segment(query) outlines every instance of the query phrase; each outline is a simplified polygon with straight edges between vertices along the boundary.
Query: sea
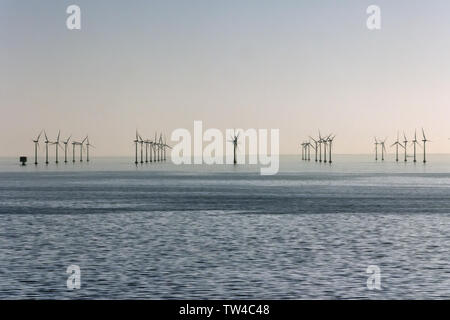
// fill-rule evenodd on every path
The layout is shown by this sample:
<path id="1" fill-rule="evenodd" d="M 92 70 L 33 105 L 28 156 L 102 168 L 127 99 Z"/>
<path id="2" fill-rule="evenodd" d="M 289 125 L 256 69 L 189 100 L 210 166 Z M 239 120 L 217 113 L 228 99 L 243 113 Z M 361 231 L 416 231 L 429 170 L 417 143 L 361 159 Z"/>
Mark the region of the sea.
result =
<path id="1" fill-rule="evenodd" d="M 427 163 L 395 162 L 391 154 L 385 161 L 375 161 L 373 155 L 335 155 L 333 164 L 302 160 L 300 155 L 280 156 L 280 172 L 271 176 L 260 176 L 260 167 L 255 165 L 176 165 L 169 161 L 134 165 L 134 158 L 93 158 L 88 162 L 49 164 L 40 163 L 21 166 L 16 158 L 0 158 L 0 299 L 450 299 L 450 155 L 430 155 Z M 68 266 L 78 266 L 79 289 L 67 285 L 73 278 Z"/>

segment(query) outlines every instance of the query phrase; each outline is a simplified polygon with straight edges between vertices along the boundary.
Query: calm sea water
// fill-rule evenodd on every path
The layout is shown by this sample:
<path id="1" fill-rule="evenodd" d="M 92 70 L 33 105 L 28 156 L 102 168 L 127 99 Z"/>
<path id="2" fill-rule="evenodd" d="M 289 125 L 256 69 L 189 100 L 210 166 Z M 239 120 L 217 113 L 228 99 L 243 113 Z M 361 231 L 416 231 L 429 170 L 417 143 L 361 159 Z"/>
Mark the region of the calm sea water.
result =
<path id="1" fill-rule="evenodd" d="M 130 158 L 100 158 L 88 163 L 19 166 L 16 159 L 0 159 L 0 298 L 113 298 L 128 299 L 191 298 L 210 299 L 214 298 L 277 299 L 369 298 L 373 299 L 450 298 L 450 156 L 430 156 L 428 165 L 392 162 L 376 163 L 368 156 L 336 156 L 333 165 L 301 162 L 298 156 L 282 156 L 280 174 L 273 176 L 260 176 L 256 166 L 174 166 L 170 162 L 135 166 Z M 81 290 L 68 291 L 66 269 L 71 263 L 81 267 Z M 368 291 L 366 267 L 375 264 L 381 269 L 381 290 Z"/>

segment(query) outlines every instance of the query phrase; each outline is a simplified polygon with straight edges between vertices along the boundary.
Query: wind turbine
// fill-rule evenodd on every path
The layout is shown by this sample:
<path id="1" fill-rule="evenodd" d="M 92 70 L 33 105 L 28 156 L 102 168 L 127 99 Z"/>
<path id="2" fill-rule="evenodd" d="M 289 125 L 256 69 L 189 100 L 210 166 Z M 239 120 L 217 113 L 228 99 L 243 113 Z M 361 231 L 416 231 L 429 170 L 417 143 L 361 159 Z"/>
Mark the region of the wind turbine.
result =
<path id="1" fill-rule="evenodd" d="M 426 142 L 432 142 L 428 140 L 427 141 L 424 131 L 424 130 L 422 127 L 423 139 L 422 141 L 423 143 L 424 156 L 423 163 L 426 163 Z"/>
<path id="2" fill-rule="evenodd" d="M 148 153 L 149 141 L 147 138 L 144 142 L 145 146 L 145 163 L 148 163 Z"/>
<path id="3" fill-rule="evenodd" d="M 384 153 L 386 152 L 385 143 L 387 139 L 386 137 L 385 140 L 379 143 L 381 144 L 382 158 L 381 160 L 384 161 Z"/>
<path id="4" fill-rule="evenodd" d="M 404 132 L 404 152 L 405 150 L 404 157 L 404 162 L 407 162 L 407 145 L 408 141 Z"/>
<path id="5" fill-rule="evenodd" d="M 158 143 L 159 147 L 158 156 L 158 161 L 163 161 L 163 155 L 164 147 L 162 137 L 162 133 L 160 133 L 160 135 Z"/>
<path id="6" fill-rule="evenodd" d="M 168 145 L 167 144 L 166 137 L 164 134 L 164 144 L 165 148 L 173 149 Z M 166 149 L 164 149 L 164 160 L 166 160 Z"/>
<path id="7" fill-rule="evenodd" d="M 321 146 L 323 142 L 323 138 L 321 137 L 320 130 L 319 131 L 319 138 L 318 142 L 319 146 L 319 162 L 322 162 L 322 148 Z"/>
<path id="8" fill-rule="evenodd" d="M 314 148 L 315 152 L 315 162 L 319 161 L 318 160 L 318 141 L 313 138 L 310 136 L 308 137 L 311 139 L 312 139 L 315 145 L 313 148 Z"/>
<path id="9" fill-rule="evenodd" d="M 326 154 L 327 150 L 326 148 L 327 146 L 328 140 L 330 136 L 329 134 L 329 136 L 323 139 L 324 149 L 324 163 L 327 163 L 327 152 Z"/>
<path id="10" fill-rule="evenodd" d="M 331 165 L 332 161 L 331 159 L 332 153 L 332 143 L 335 137 L 335 135 L 334 135 L 330 138 L 331 135 L 330 135 L 327 140 L 329 144 L 329 161 L 328 161 Z"/>
<path id="11" fill-rule="evenodd" d="M 414 158 L 413 162 L 416 163 L 416 145 L 417 143 L 420 147 L 420 144 L 417 139 L 417 134 L 415 129 L 414 138 L 414 140 L 412 141 L 414 148 Z"/>
<path id="12" fill-rule="evenodd" d="M 155 132 L 155 135 L 153 143 L 154 160 L 155 163 L 157 160 L 157 150 L 158 146 L 157 139 L 157 132 Z"/>
<path id="13" fill-rule="evenodd" d="M 65 154 L 65 161 L 63 162 L 67 163 L 67 151 L 68 143 L 71 137 L 70 135 L 67 140 L 63 141 Z"/>
<path id="14" fill-rule="evenodd" d="M 304 143 L 301 143 L 300 146 L 301 146 L 302 154 L 302 160 L 304 160 L 304 151 L 305 147 L 304 149 Z"/>
<path id="15" fill-rule="evenodd" d="M 138 135 L 139 139 L 140 147 L 141 160 L 140 162 L 142 165 L 143 161 L 143 145 L 144 141 L 140 135 Z"/>
<path id="16" fill-rule="evenodd" d="M 139 140 L 138 137 L 138 133 L 136 129 L 136 137 L 134 141 L 135 145 L 135 164 L 138 164 L 138 144 Z"/>
<path id="17" fill-rule="evenodd" d="M 234 136 L 231 137 L 231 141 L 230 139 L 229 142 L 233 143 L 234 149 L 234 164 L 237 164 L 236 153 L 238 145 L 238 140 L 240 133 L 239 131 L 237 135 L 236 134 L 234 131 Z"/>
<path id="18" fill-rule="evenodd" d="M 399 146 L 403 147 L 399 141 L 399 133 L 397 133 L 397 138 L 396 142 L 394 142 L 391 146 L 392 148 L 395 144 L 396 148 L 396 162 L 400 161 L 399 160 L 398 154 L 398 150 Z"/>
<path id="19" fill-rule="evenodd" d="M 158 163 L 161 159 L 160 154 L 161 148 L 161 144 L 158 142 L 160 142 L 158 138 L 158 135 L 155 131 L 155 135 L 156 149 L 156 155 L 157 153 L 156 161 L 158 161 Z"/>
<path id="20" fill-rule="evenodd" d="M 166 136 L 164 133 L 163 146 L 164 144 L 163 154 L 164 152 L 163 156 L 164 156 L 163 160 L 166 161 L 166 147 L 168 147 L 168 145 L 166 143 Z"/>
<path id="21" fill-rule="evenodd" d="M 310 161 L 310 147 L 311 145 L 308 140 L 306 143 L 305 141 L 305 146 L 306 156 L 305 160 Z"/>
<path id="22" fill-rule="evenodd" d="M 94 146 L 91 144 L 90 144 L 88 136 L 86 136 L 87 143 L 86 144 L 87 157 L 86 161 L 89 162 L 89 147 L 91 147 L 95 148 L 95 146 Z"/>
<path id="23" fill-rule="evenodd" d="M 39 140 L 41 135 L 43 131 L 41 129 L 41 131 L 38 136 L 37 136 L 35 140 L 31 140 L 34 142 L 35 148 L 35 165 L 37 165 L 38 164 L 37 159 L 37 150 L 39 146 Z"/>
<path id="24" fill-rule="evenodd" d="M 60 137 L 60 131 L 58 131 L 57 141 L 56 139 L 56 141 L 51 143 L 53 145 L 55 145 L 56 155 L 56 163 L 57 165 L 59 161 L 58 160 L 58 147 L 62 148 L 59 141 Z"/>
<path id="25" fill-rule="evenodd" d="M 84 161 L 83 160 L 83 154 L 82 152 L 84 147 L 84 143 L 87 139 L 87 135 L 82 141 L 83 142 L 79 143 L 80 147 L 80 162 Z"/>
<path id="26" fill-rule="evenodd" d="M 378 145 L 379 143 L 376 137 L 374 137 L 375 141 L 375 159 L 377 162 L 378 158 Z"/>
<path id="27" fill-rule="evenodd" d="M 48 163 L 48 145 L 50 142 L 48 139 L 48 138 L 45 131 L 44 130 L 45 141 L 44 141 L 46 145 L 46 163 L 48 166 L 49 161 Z"/>
<path id="28" fill-rule="evenodd" d="M 73 150 L 73 163 L 75 163 L 75 149 L 76 145 L 80 144 L 79 143 L 75 141 L 72 142 Z"/>
<path id="29" fill-rule="evenodd" d="M 152 162 L 153 145 L 153 142 L 150 140 L 147 140 L 149 145 L 149 161 Z"/>

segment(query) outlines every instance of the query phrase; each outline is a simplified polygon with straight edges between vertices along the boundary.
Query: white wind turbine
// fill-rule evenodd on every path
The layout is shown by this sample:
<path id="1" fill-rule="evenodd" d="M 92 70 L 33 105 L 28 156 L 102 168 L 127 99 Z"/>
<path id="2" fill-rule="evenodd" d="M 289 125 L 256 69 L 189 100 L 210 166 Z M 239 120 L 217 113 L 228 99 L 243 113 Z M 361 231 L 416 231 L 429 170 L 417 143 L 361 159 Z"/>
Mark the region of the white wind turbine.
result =
<path id="1" fill-rule="evenodd" d="M 238 141 L 240 133 L 239 131 L 237 135 L 236 134 L 235 130 L 234 133 L 229 142 L 233 143 L 234 149 L 234 159 L 233 163 L 236 164 L 237 164 L 236 152 L 238 147 Z"/>
<path id="2" fill-rule="evenodd" d="M 153 145 L 153 140 L 152 142 L 149 138 L 147 141 L 148 141 L 149 149 L 149 162 L 152 162 Z"/>
<path id="3" fill-rule="evenodd" d="M 167 147 L 171 148 L 167 145 L 166 140 L 166 136 L 164 133 L 164 137 L 163 142 L 164 147 L 163 151 L 164 153 L 163 157 L 164 156 L 163 160 L 166 161 L 166 149 Z"/>
<path id="4" fill-rule="evenodd" d="M 140 147 L 140 155 L 141 159 L 140 162 L 141 164 L 144 163 L 143 158 L 143 145 L 144 141 L 140 135 L 138 135 L 139 139 Z"/>
<path id="5" fill-rule="evenodd" d="M 83 153 L 84 143 L 87 139 L 87 135 L 82 141 L 83 142 L 79 143 L 80 147 L 80 162 L 84 161 L 83 160 Z"/>
<path id="6" fill-rule="evenodd" d="M 403 147 L 401 143 L 399 141 L 399 133 L 397 133 L 397 138 L 396 142 L 394 142 L 391 146 L 391 147 L 396 146 L 396 162 L 400 161 L 399 160 L 399 156 L 398 158 L 399 155 L 398 150 L 399 150 L 399 146 L 402 147 Z"/>
<path id="7" fill-rule="evenodd" d="M 66 139 L 68 140 L 63 141 L 65 154 L 65 158 L 64 162 L 67 163 L 67 150 L 69 141 L 71 137 L 71 135 Z"/>
<path id="8" fill-rule="evenodd" d="M 162 161 L 163 159 L 163 146 L 162 137 L 162 133 L 160 133 L 160 136 L 158 142 L 158 161 Z"/>
<path id="9" fill-rule="evenodd" d="M 386 151 L 385 144 L 385 143 L 387 139 L 386 137 L 385 140 L 384 140 L 378 144 L 382 145 L 381 146 L 382 155 L 382 159 L 380 160 L 384 161 L 384 155 Z"/>
<path id="10" fill-rule="evenodd" d="M 420 146 L 420 144 L 418 140 L 417 141 L 417 136 L 416 129 L 414 135 L 414 140 L 412 140 L 413 145 L 414 149 L 414 158 L 413 162 L 415 163 L 417 162 L 416 157 L 416 144 Z"/>
<path id="11" fill-rule="evenodd" d="M 375 146 L 375 159 L 377 162 L 378 158 L 378 144 L 380 144 L 377 139 L 378 138 L 374 137 L 375 143 L 374 142 Z"/>
<path id="12" fill-rule="evenodd" d="M 310 140 L 311 138 L 315 145 L 314 147 L 313 147 L 315 151 L 315 162 L 318 162 L 318 141 L 313 138 L 310 136 L 309 135 Z"/>
<path id="13" fill-rule="evenodd" d="M 427 142 L 431 142 L 429 139 L 428 141 L 425 135 L 424 130 L 422 127 L 423 139 L 422 141 L 423 143 L 424 156 L 423 163 L 426 163 L 426 144 Z"/>
<path id="14" fill-rule="evenodd" d="M 135 164 L 138 164 L 138 150 L 139 136 L 137 130 L 136 131 L 136 137 L 134 141 L 133 141 L 135 144 Z"/>
<path id="15" fill-rule="evenodd" d="M 75 151 L 76 145 L 80 144 L 79 143 L 75 141 L 73 141 L 72 144 L 73 147 L 73 151 L 72 155 L 73 161 L 71 162 L 75 163 Z"/>
<path id="16" fill-rule="evenodd" d="M 59 161 L 58 156 L 58 148 L 62 148 L 60 144 L 60 140 L 59 142 L 60 136 L 60 131 L 58 131 L 58 135 L 57 138 L 55 142 L 51 142 L 52 145 L 55 145 L 56 157 L 56 163 L 57 165 Z"/>
<path id="17" fill-rule="evenodd" d="M 332 162 L 332 158 L 331 160 L 332 154 L 332 144 L 334 139 L 336 135 L 334 135 L 331 137 L 330 137 L 331 135 L 330 135 L 327 140 L 329 144 L 329 161 L 327 161 L 331 164 Z"/>
<path id="18" fill-rule="evenodd" d="M 324 163 L 327 163 L 327 146 L 328 140 L 330 137 L 330 135 L 328 136 L 327 137 L 323 139 L 324 149 Z"/>
<path id="19" fill-rule="evenodd" d="M 86 161 L 89 162 L 89 147 L 95 148 L 95 146 L 90 143 L 89 140 L 88 136 L 86 136 L 86 141 L 87 141 L 86 145 L 87 157 Z"/>
<path id="20" fill-rule="evenodd" d="M 155 132 L 154 140 L 152 146 L 153 144 L 153 153 L 154 157 L 153 161 L 156 162 L 157 160 L 158 143 L 157 140 L 157 132 Z"/>
<path id="21" fill-rule="evenodd" d="M 322 162 L 322 144 L 324 140 L 321 136 L 320 129 L 319 131 L 319 138 L 318 142 L 319 146 L 319 162 Z"/>
<path id="22" fill-rule="evenodd" d="M 148 163 L 148 155 L 149 141 L 147 138 L 145 141 L 144 139 L 145 149 L 145 163 Z"/>
<path id="23" fill-rule="evenodd" d="M 404 162 L 407 162 L 407 145 L 408 141 L 404 132 L 404 142 L 403 140 L 404 144 L 403 146 L 404 148 Z"/>
<path id="24" fill-rule="evenodd" d="M 41 131 L 37 137 L 35 138 L 37 139 L 32 140 L 35 146 L 35 165 L 37 165 L 38 164 L 37 159 L 37 150 L 39 147 L 39 143 L 40 137 L 43 131 L 41 129 Z"/>
<path id="25" fill-rule="evenodd" d="M 300 145 L 302 152 L 302 160 L 304 160 L 304 152 L 305 150 L 304 143 L 301 143 Z"/>
<path id="26" fill-rule="evenodd" d="M 46 131 L 44 131 L 45 141 L 44 140 L 46 147 L 46 163 L 48 166 L 49 161 L 48 163 L 48 144 L 51 143 L 48 139 L 47 134 L 46 136 Z"/>

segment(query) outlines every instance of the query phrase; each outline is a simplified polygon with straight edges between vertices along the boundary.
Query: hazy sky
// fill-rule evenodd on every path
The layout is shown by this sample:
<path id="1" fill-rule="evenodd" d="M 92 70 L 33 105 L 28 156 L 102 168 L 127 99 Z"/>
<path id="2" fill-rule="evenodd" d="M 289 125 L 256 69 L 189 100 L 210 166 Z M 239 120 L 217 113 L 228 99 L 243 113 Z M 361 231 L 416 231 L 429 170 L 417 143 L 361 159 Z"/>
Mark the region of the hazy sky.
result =
<path id="1" fill-rule="evenodd" d="M 194 120 L 203 120 L 204 128 L 280 128 L 280 153 L 299 153 L 298 144 L 309 134 L 332 132 L 336 134 L 335 153 L 368 153 L 373 151 L 373 136 L 388 137 L 391 145 L 398 130 L 407 132 L 410 138 L 415 128 L 425 127 L 432 142 L 429 146 L 429 152 L 442 153 L 450 151 L 450 1 L 312 0 L 308 1 L 242 0 L 127 1 L 97 0 L 50 1 L 0 0 L 0 156 L 33 155 L 32 139 L 43 127 L 53 140 L 60 128 L 64 137 L 72 134 L 78 139 L 89 133 L 97 155 L 133 155 L 133 140 L 136 127 L 145 136 L 152 137 L 156 129 L 170 134 L 175 127 L 192 129 Z M 66 29 L 66 7 L 72 4 L 81 6 L 82 28 L 79 32 Z M 378 32 L 366 29 L 366 8 L 373 3 L 381 7 L 382 27 Z"/>

